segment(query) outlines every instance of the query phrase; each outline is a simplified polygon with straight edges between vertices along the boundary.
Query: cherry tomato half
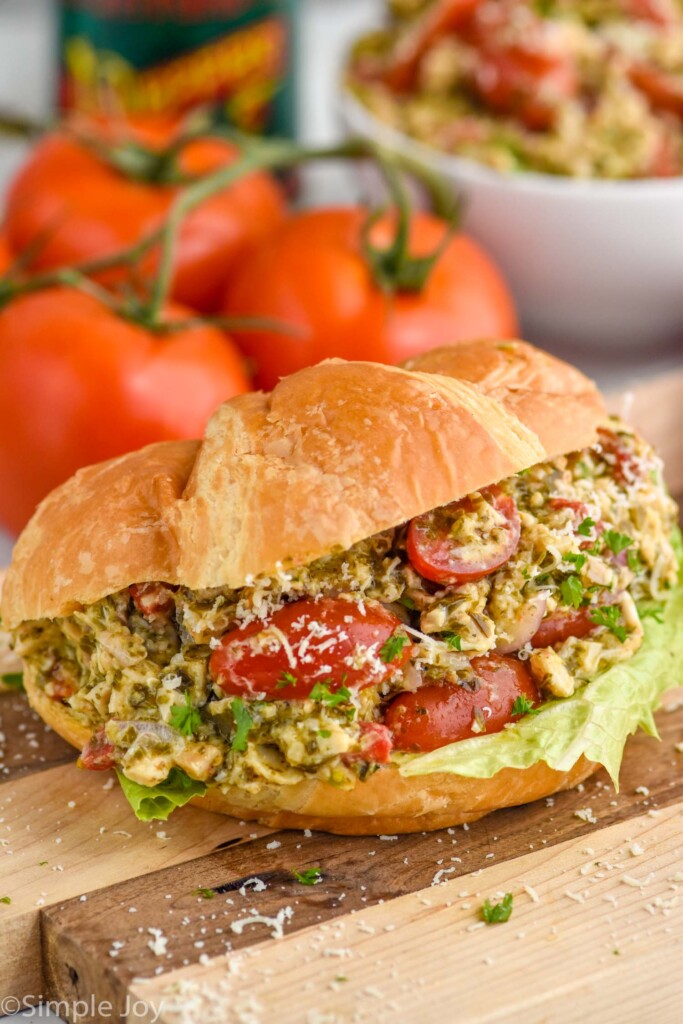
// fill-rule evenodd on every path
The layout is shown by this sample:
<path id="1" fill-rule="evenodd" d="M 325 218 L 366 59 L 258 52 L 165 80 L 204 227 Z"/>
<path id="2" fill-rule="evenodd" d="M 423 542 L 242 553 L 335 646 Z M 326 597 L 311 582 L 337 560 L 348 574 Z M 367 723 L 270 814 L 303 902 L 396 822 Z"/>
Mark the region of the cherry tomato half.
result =
<path id="1" fill-rule="evenodd" d="M 361 722 L 360 727 L 361 731 L 360 750 L 343 756 L 344 763 L 351 764 L 358 761 L 366 761 L 380 764 L 389 763 L 393 745 L 393 739 L 390 731 L 387 726 L 377 722 Z"/>
<path id="2" fill-rule="evenodd" d="M 602 453 L 607 457 L 607 461 L 613 466 L 613 474 L 618 483 L 629 484 L 638 480 L 642 475 L 642 469 L 638 458 L 627 446 L 623 439 L 614 431 L 604 428 L 598 428 L 598 435 Z"/>
<path id="3" fill-rule="evenodd" d="M 360 689 L 383 681 L 403 665 L 410 656 L 411 644 L 398 642 L 393 650 L 384 648 L 384 658 L 393 653 L 395 657 L 385 661 L 381 653 L 386 643 L 401 626 L 400 620 L 377 603 L 366 602 L 363 614 L 357 604 L 337 598 L 324 598 L 318 601 L 306 599 L 286 605 L 265 622 L 255 622 L 243 629 L 235 629 L 224 635 L 210 658 L 210 674 L 226 693 L 239 695 L 265 693 L 268 698 L 306 699 L 316 683 L 324 683 L 332 693 L 344 686 L 350 689 Z"/>
<path id="4" fill-rule="evenodd" d="M 535 648 L 542 648 L 556 645 L 571 637 L 581 638 L 597 627 L 590 617 L 590 609 L 586 607 L 577 609 L 563 609 L 550 615 L 542 621 L 537 631 L 531 639 L 531 645 Z"/>
<path id="5" fill-rule="evenodd" d="M 137 610 L 146 618 L 152 618 L 169 615 L 175 607 L 173 591 L 178 588 L 155 582 L 135 584 L 130 586 L 129 591 L 132 600 Z"/>
<path id="6" fill-rule="evenodd" d="M 115 748 L 106 738 L 104 727 L 100 727 L 89 739 L 78 760 L 78 766 L 85 769 L 99 771 L 109 770 L 114 766 L 115 762 L 114 758 Z"/>
<path id="7" fill-rule="evenodd" d="M 393 734 L 395 748 L 402 751 L 425 752 L 484 732 L 488 734 L 500 731 L 506 723 L 518 718 L 511 713 L 515 698 L 523 696 L 535 704 L 539 699 L 538 690 L 526 666 L 516 659 L 493 654 L 472 659 L 471 666 L 481 686 L 474 693 L 460 686 L 445 684 L 423 686 L 414 692 L 401 694 L 390 705 L 385 715 L 385 723 Z M 477 731 L 478 720 L 484 729 Z"/>
<path id="8" fill-rule="evenodd" d="M 415 569 L 425 578 L 437 583 L 450 585 L 477 580 L 497 569 L 508 561 L 518 547 L 521 529 L 520 516 L 513 498 L 494 485 L 458 501 L 431 511 L 412 520 L 407 533 L 407 554 Z"/>

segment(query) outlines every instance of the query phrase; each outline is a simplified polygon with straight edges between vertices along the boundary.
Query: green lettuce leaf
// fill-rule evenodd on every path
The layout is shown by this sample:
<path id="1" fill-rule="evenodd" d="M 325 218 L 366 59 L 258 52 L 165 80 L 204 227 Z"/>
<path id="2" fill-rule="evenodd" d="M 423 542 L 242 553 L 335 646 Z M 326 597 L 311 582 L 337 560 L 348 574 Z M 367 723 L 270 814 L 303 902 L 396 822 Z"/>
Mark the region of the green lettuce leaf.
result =
<path id="1" fill-rule="evenodd" d="M 422 755 L 405 755 L 400 761 L 400 771 L 405 777 L 444 772 L 476 778 L 489 778 L 505 767 L 526 768 L 541 760 L 557 771 L 569 771 L 582 755 L 606 768 L 616 787 L 626 739 L 640 727 L 653 736 L 658 737 L 653 714 L 665 691 L 683 684 L 683 584 L 678 584 L 665 604 L 651 604 L 641 609 L 645 635 L 641 647 L 630 660 L 614 666 L 577 691 L 572 697 L 553 701 L 541 707 L 538 714 L 526 716 L 498 733 L 464 740 Z"/>
<path id="2" fill-rule="evenodd" d="M 139 820 L 146 821 L 157 819 L 166 820 L 174 809 L 188 803 L 194 796 L 203 796 L 206 791 L 206 785 L 192 779 L 179 768 L 172 768 L 168 776 L 164 781 L 153 787 L 147 787 L 130 780 L 122 772 L 116 771 L 123 792 Z"/>

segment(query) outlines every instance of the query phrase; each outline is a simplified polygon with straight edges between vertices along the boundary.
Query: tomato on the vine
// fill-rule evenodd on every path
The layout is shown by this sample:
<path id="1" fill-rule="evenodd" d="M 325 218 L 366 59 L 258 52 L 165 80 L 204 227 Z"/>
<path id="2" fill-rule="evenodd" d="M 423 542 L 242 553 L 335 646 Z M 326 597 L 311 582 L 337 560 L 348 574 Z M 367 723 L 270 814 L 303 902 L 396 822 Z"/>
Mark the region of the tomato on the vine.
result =
<path id="1" fill-rule="evenodd" d="M 37 144 L 9 190 L 5 213 L 5 229 L 10 246 L 18 254 L 31 247 L 31 270 L 42 271 L 109 256 L 130 246 L 161 225 L 181 185 L 146 178 L 142 170 L 135 176 L 113 166 L 76 135 L 65 132 L 48 135 Z M 284 217 L 284 202 L 280 186 L 265 172 L 252 172 L 209 199 L 187 216 L 180 231 L 171 298 L 200 312 L 215 312 L 220 303 L 225 283 L 251 247 L 267 236 Z M 204 176 L 237 159 L 237 148 L 225 141 L 208 137 L 195 139 L 183 147 L 175 159 L 178 171 L 187 176 Z M 172 130 L 128 125 L 122 137 L 100 126 L 88 128 L 103 145 L 142 144 L 153 153 L 172 142 Z M 154 271 L 157 255 L 153 252 L 138 269 L 139 279 L 145 281 Z M 108 284 L 120 282 L 128 272 L 124 267 L 99 275 Z"/>
<path id="2" fill-rule="evenodd" d="M 223 332 L 209 323 L 160 334 L 122 318 L 97 299 L 71 288 L 52 288 L 13 298 L 0 312 L 0 523 L 11 531 L 20 531 L 43 496 L 83 466 L 119 455 L 155 441 L 202 436 L 208 418 L 222 401 L 248 390 L 249 383 L 238 352 Z M 179 306 L 168 306 L 165 319 L 185 320 L 189 314 Z"/>
<path id="3" fill-rule="evenodd" d="M 223 312 L 235 316 L 266 316 L 289 322 L 294 327 L 290 335 L 268 331 L 233 332 L 233 336 L 255 364 L 257 384 L 271 389 L 280 377 L 332 356 L 395 363 L 433 347 L 472 337 L 512 337 L 518 332 L 513 298 L 500 272 L 481 246 L 460 233 L 449 239 L 421 289 L 388 291 L 376 281 L 363 249 L 363 235 L 368 213 L 358 206 L 308 210 L 293 215 L 262 244 L 227 283 Z M 448 229 L 442 220 L 428 213 L 414 212 L 410 219 L 410 256 L 425 257 L 440 246 Z M 394 215 L 386 214 L 373 225 L 368 238 L 376 250 L 385 250 L 393 243 L 396 227 Z"/>

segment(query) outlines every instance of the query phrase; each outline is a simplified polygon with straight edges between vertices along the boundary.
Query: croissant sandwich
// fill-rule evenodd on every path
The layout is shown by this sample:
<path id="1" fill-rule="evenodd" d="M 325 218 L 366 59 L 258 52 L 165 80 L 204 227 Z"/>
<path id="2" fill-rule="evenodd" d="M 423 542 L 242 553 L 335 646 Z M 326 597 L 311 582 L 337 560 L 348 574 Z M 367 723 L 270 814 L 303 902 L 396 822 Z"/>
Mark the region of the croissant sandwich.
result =
<path id="1" fill-rule="evenodd" d="M 23 663 L 28 698 L 45 721 L 81 751 L 79 765 L 86 770 L 113 769 L 139 818 L 162 818 L 189 800 L 209 809 L 280 827 L 306 827 L 349 834 L 413 832 L 465 823 L 498 808 L 532 801 L 577 784 L 602 764 L 616 781 L 626 738 L 640 726 L 654 733 L 653 711 L 683 664 L 676 508 L 664 486 L 660 461 L 646 442 L 624 423 L 608 418 L 596 387 L 577 370 L 520 341 L 460 343 L 413 359 L 404 368 L 333 360 L 283 379 L 272 392 L 243 394 L 217 409 L 201 442 L 165 442 L 79 472 L 44 501 L 18 542 L 2 594 L 2 620 Z"/>

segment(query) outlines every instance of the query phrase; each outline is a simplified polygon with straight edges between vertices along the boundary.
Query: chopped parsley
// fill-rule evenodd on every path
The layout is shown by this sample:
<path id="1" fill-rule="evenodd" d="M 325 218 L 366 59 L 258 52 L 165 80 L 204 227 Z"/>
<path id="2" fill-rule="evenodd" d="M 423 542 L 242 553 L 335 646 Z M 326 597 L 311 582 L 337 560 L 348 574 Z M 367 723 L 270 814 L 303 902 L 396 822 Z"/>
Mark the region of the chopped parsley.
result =
<path id="1" fill-rule="evenodd" d="M 563 579 L 560 584 L 560 591 L 563 602 L 568 605 L 578 609 L 581 605 L 584 595 L 584 587 L 578 575 L 572 574 Z"/>
<path id="2" fill-rule="evenodd" d="M 508 921 L 511 915 L 513 907 L 513 896 L 510 892 L 506 893 L 501 901 L 497 903 L 491 903 L 489 899 L 486 899 L 481 910 L 481 916 L 486 924 L 504 923 Z"/>
<path id="3" fill-rule="evenodd" d="M 308 868 L 300 872 L 295 870 L 292 873 L 295 879 L 302 885 L 311 886 L 321 883 L 323 880 L 322 870 L 318 867 Z"/>
<path id="4" fill-rule="evenodd" d="M 606 530 L 603 534 L 603 539 L 606 546 L 616 555 L 620 554 L 634 543 L 633 539 L 627 535 L 614 530 Z"/>
<path id="5" fill-rule="evenodd" d="M 318 735 L 323 738 L 328 738 L 332 735 L 330 730 L 326 729 L 322 729 L 318 730 Z"/>
<path id="6" fill-rule="evenodd" d="M 621 611 L 618 605 L 611 605 L 590 610 L 590 618 L 595 624 L 606 627 L 621 643 L 625 642 L 627 634 L 626 626 L 620 624 L 621 616 Z"/>
<path id="7" fill-rule="evenodd" d="M 627 564 L 630 570 L 636 574 L 643 570 L 644 564 L 637 551 L 632 549 L 627 551 Z"/>
<path id="8" fill-rule="evenodd" d="M 462 651 L 462 642 L 460 634 L 453 632 L 445 632 L 443 635 L 444 640 L 451 649 L 458 651 Z"/>
<path id="9" fill-rule="evenodd" d="M 11 905 L 12 901 L 10 896 L 2 896 L 4 897 L 0 897 L 0 904 Z"/>
<path id="10" fill-rule="evenodd" d="M 342 686 L 334 692 L 331 691 L 326 683 L 319 682 L 314 685 L 309 694 L 309 699 L 320 702 L 329 707 L 335 707 L 341 704 L 348 703 L 352 697 L 348 687 Z"/>
<path id="11" fill-rule="evenodd" d="M 394 634 L 384 643 L 379 653 L 381 659 L 384 663 L 388 664 L 396 660 L 401 654 L 405 646 L 411 642 L 405 634 Z"/>
<path id="12" fill-rule="evenodd" d="M 564 561 L 574 565 L 577 572 L 581 571 L 587 560 L 587 555 L 582 553 L 573 553 L 571 552 L 563 556 Z"/>
<path id="13" fill-rule="evenodd" d="M 213 899 L 216 894 L 214 890 L 210 888 L 204 887 L 199 887 L 193 891 L 192 895 L 201 897 L 204 899 Z"/>
<path id="14" fill-rule="evenodd" d="M 0 676 L 1 681 L 6 686 L 13 689 L 24 690 L 23 679 L 23 673 L 7 673 Z"/>
<path id="15" fill-rule="evenodd" d="M 189 694 L 185 694 L 185 705 L 176 705 L 171 709 L 170 720 L 170 724 L 184 736 L 189 737 L 195 735 L 202 723 L 202 719 L 199 710 L 192 705 L 190 699 Z"/>
<path id="16" fill-rule="evenodd" d="M 281 689 L 290 685 L 295 686 L 298 681 L 296 676 L 286 670 L 281 675 L 277 681 L 276 685 L 276 689 Z"/>
<path id="17" fill-rule="evenodd" d="M 247 747 L 247 737 L 253 725 L 253 720 L 244 702 L 241 698 L 237 697 L 232 700 L 230 705 L 234 720 L 235 726 L 235 732 L 232 739 L 231 748 L 237 751 L 244 751 Z"/>
<path id="18" fill-rule="evenodd" d="M 641 619 L 648 617 L 653 618 L 657 623 L 662 624 L 664 621 L 664 610 L 660 607 L 657 606 L 653 607 L 648 607 L 639 609 L 639 614 Z"/>
<path id="19" fill-rule="evenodd" d="M 586 517 L 579 525 L 577 529 L 578 534 L 586 537 L 590 536 L 591 532 L 596 525 L 596 523 L 591 517 Z"/>
<path id="20" fill-rule="evenodd" d="M 514 715 L 539 714 L 541 708 L 536 708 L 530 700 L 523 694 L 515 698 L 512 706 L 511 713 Z"/>

